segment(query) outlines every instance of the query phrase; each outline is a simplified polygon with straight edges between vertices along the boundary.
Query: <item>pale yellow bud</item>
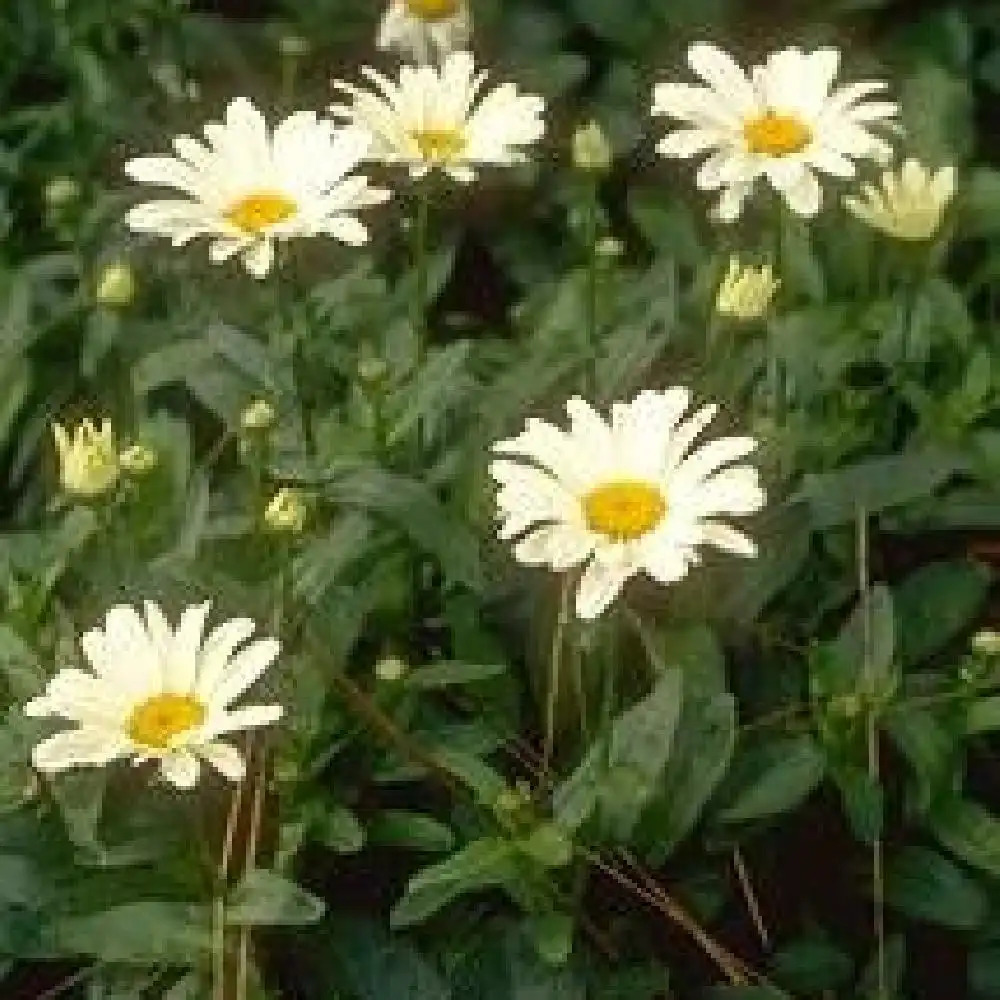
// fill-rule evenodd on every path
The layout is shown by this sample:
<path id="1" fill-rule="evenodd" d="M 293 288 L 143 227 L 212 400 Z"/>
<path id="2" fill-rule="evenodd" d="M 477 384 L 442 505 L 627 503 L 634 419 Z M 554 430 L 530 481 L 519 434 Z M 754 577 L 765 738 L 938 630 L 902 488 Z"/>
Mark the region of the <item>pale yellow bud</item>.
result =
<path id="1" fill-rule="evenodd" d="M 265 509 L 264 514 L 264 522 L 269 529 L 277 532 L 300 533 L 304 528 L 307 516 L 307 505 L 304 493 L 297 488 L 283 487 L 278 490 Z"/>
<path id="2" fill-rule="evenodd" d="M 913 158 L 906 160 L 898 170 L 887 170 L 882 174 L 880 187 L 870 184 L 862 184 L 859 197 L 844 198 L 844 206 L 854 215 L 871 226 L 897 239 L 908 241 L 923 241 L 931 239 L 939 230 L 945 211 L 955 192 L 955 172 L 953 167 L 947 166 L 933 173 Z"/>
<path id="3" fill-rule="evenodd" d="M 114 262 L 106 266 L 101 273 L 97 286 L 96 295 L 97 301 L 102 305 L 110 307 L 123 307 L 128 305 L 134 300 L 136 289 L 136 282 L 133 269 L 125 262 Z"/>
<path id="4" fill-rule="evenodd" d="M 56 422 L 51 425 L 58 455 L 60 483 L 66 492 L 73 495 L 88 498 L 97 497 L 113 489 L 119 477 L 119 459 L 114 432 L 110 420 L 103 419 L 98 429 L 90 419 L 86 419 L 70 430 Z"/>
<path id="5" fill-rule="evenodd" d="M 388 656 L 380 659 L 375 664 L 374 671 L 376 678 L 380 681 L 390 683 L 399 681 L 408 673 L 409 669 L 407 662 L 396 656 Z"/>
<path id="6" fill-rule="evenodd" d="M 613 160 L 613 151 L 604 133 L 596 121 L 592 120 L 575 131 L 572 140 L 572 153 L 574 165 L 580 170 L 598 173 L 606 173 L 611 167 Z"/>
<path id="7" fill-rule="evenodd" d="M 257 431 L 266 430 L 273 426 L 276 416 L 274 407 L 266 400 L 258 398 L 253 400 L 243 411 L 241 415 L 241 426 L 246 431 Z"/>
<path id="8" fill-rule="evenodd" d="M 310 47 L 308 40 L 300 35 L 290 33 L 281 36 L 278 41 L 278 48 L 281 55 L 286 58 L 298 58 L 308 54 Z"/>
<path id="9" fill-rule="evenodd" d="M 143 475 L 153 470 L 158 463 L 158 455 L 154 450 L 140 443 L 136 443 L 123 450 L 119 457 L 119 463 L 122 471 L 136 475 Z"/>
<path id="10" fill-rule="evenodd" d="M 625 247 L 621 240 L 614 237 L 609 236 L 601 239 L 597 242 L 594 249 L 597 256 L 604 258 L 615 258 L 620 256 L 624 253 Z"/>
<path id="11" fill-rule="evenodd" d="M 760 319 L 766 314 L 775 293 L 780 285 L 780 281 L 774 278 L 772 267 L 768 264 L 760 266 L 742 265 L 736 256 L 730 258 L 729 268 L 718 289 L 716 300 L 716 310 L 719 315 L 745 321 Z"/>

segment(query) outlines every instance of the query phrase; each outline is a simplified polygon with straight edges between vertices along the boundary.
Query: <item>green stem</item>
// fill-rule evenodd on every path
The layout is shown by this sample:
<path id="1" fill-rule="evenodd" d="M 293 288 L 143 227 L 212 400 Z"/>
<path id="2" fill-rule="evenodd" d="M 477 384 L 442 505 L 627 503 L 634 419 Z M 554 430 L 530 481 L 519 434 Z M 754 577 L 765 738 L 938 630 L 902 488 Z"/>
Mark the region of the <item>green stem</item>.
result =
<path id="1" fill-rule="evenodd" d="M 555 720 L 562 659 L 565 641 L 565 633 L 569 618 L 569 602 L 571 583 L 569 576 L 564 576 L 560 585 L 559 608 L 553 632 L 550 656 L 550 669 L 546 697 L 546 712 L 543 751 L 541 766 L 541 782 L 543 787 L 547 780 L 554 748 L 556 724 Z"/>
<path id="2" fill-rule="evenodd" d="M 587 210 L 587 242 L 588 256 L 586 276 L 585 307 L 585 325 L 587 340 L 586 394 L 593 402 L 597 392 L 597 367 L 600 344 L 598 334 L 598 298 L 599 264 L 597 250 L 599 223 L 597 189 L 595 184 L 589 192 Z"/>

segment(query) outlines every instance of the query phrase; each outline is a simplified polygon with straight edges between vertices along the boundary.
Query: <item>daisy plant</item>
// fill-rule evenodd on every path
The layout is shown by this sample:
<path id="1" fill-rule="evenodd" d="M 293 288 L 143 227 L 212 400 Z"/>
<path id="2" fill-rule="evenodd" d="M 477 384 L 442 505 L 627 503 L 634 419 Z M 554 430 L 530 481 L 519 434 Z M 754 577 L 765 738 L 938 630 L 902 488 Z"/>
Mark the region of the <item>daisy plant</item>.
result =
<path id="1" fill-rule="evenodd" d="M 472 21 L 468 0 L 393 0 L 380 21 L 377 37 L 377 48 L 385 50 L 395 50 L 422 63 L 430 62 L 467 45 L 471 36 Z"/>
<path id="2" fill-rule="evenodd" d="M 110 608 L 103 624 L 83 634 L 79 642 L 90 669 L 63 668 L 47 683 L 44 693 L 28 701 L 23 711 L 30 717 L 55 717 L 74 724 L 37 743 L 32 756 L 35 767 L 46 775 L 72 768 L 102 766 L 123 758 L 138 764 L 155 761 L 164 780 L 179 789 L 190 789 L 197 784 L 203 760 L 232 782 L 242 779 L 246 765 L 240 752 L 222 737 L 244 730 L 272 724 L 283 715 L 280 704 L 252 704 L 235 707 L 233 703 L 257 681 L 278 655 L 279 643 L 270 637 L 249 642 L 255 623 L 243 617 L 223 622 L 203 638 L 209 603 L 186 607 L 173 629 L 156 603 L 146 602 L 144 618 L 128 604 Z"/>
<path id="3" fill-rule="evenodd" d="M 201 235 L 211 237 L 210 258 L 216 264 L 238 255 L 249 273 L 263 279 L 273 266 L 276 242 L 325 235 L 354 246 L 366 243 L 369 232 L 356 216 L 358 211 L 387 201 L 390 191 L 370 186 L 366 177 L 353 172 L 369 150 L 371 138 L 362 128 L 339 129 L 313 112 L 301 111 L 288 116 L 271 130 L 253 102 L 241 97 L 229 102 L 223 121 L 209 121 L 204 128 L 206 143 L 186 134 L 174 138 L 174 156 L 144 156 L 127 161 L 124 172 L 134 181 L 177 190 L 182 196 L 143 202 L 130 210 L 126 221 L 133 231 L 166 236 L 178 247 Z"/>
<path id="4" fill-rule="evenodd" d="M 713 212 L 719 221 L 732 222 L 739 218 L 745 202 L 762 177 L 776 190 L 792 212 L 802 217 L 815 217 L 822 205 L 822 190 L 818 174 L 847 179 L 854 177 L 857 160 L 889 161 L 892 148 L 878 130 L 897 116 L 897 104 L 874 96 L 888 87 L 884 81 L 870 80 L 835 86 L 840 64 L 840 51 L 827 47 L 808 52 L 794 46 L 769 54 L 764 61 L 745 72 L 729 54 L 711 43 L 696 43 L 689 48 L 688 63 L 705 85 L 663 81 L 654 87 L 652 113 L 682 123 L 660 140 L 657 149 L 663 157 L 685 159 L 706 156 L 695 178 L 699 189 L 721 194 Z"/>

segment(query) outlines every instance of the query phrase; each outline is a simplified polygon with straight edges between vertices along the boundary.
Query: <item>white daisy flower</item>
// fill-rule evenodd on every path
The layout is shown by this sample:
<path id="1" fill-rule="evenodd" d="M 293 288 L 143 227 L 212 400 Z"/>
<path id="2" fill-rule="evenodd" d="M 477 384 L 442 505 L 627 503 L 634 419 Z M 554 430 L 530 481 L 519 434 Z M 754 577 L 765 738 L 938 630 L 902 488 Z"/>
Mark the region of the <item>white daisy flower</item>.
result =
<path id="1" fill-rule="evenodd" d="M 945 211 L 955 192 L 955 169 L 949 165 L 933 173 L 915 159 L 909 158 L 897 171 L 887 170 L 881 176 L 881 189 L 871 184 L 861 185 L 861 197 L 848 197 L 844 199 L 845 207 L 854 215 L 875 228 L 895 238 L 910 241 L 922 241 L 932 238 L 940 227 Z"/>
<path id="2" fill-rule="evenodd" d="M 424 64 L 467 45 L 471 37 L 472 20 L 468 0 L 393 0 L 378 26 L 377 47 L 384 50 L 396 50 Z"/>
<path id="3" fill-rule="evenodd" d="M 808 53 L 794 47 L 770 54 L 763 65 L 753 66 L 748 76 L 727 53 L 709 43 L 696 43 L 688 51 L 689 66 L 708 86 L 661 82 L 654 88 L 652 114 L 680 120 L 684 126 L 667 134 L 656 147 L 662 156 L 685 159 L 710 154 L 697 173 L 696 183 L 700 190 L 722 192 L 714 214 L 722 221 L 736 221 L 758 178 L 765 177 L 797 215 L 812 217 L 820 210 L 822 195 L 817 172 L 841 178 L 854 177 L 856 160 L 869 159 L 885 162 L 891 157 L 891 147 L 870 128 L 896 116 L 896 103 L 867 99 L 887 87 L 883 81 L 866 81 L 834 87 L 841 56 L 836 48 L 821 48 Z"/>
<path id="4" fill-rule="evenodd" d="M 412 177 L 417 179 L 438 168 L 460 183 L 474 181 L 478 166 L 515 164 L 526 159 L 521 147 L 536 142 L 544 131 L 542 97 L 519 94 L 514 83 L 506 83 L 484 94 L 486 71 L 476 72 L 473 55 L 466 51 L 449 54 L 440 68 L 431 65 L 401 66 L 398 83 L 365 66 L 361 72 L 374 85 L 374 92 L 336 80 L 333 87 L 350 95 L 352 103 L 331 105 L 330 113 L 366 129 L 375 136 L 367 159 L 390 164 L 406 164 Z"/>
<path id="5" fill-rule="evenodd" d="M 74 767 L 103 765 L 127 757 L 137 764 L 155 759 L 163 779 L 183 790 L 195 786 L 203 759 L 233 782 L 243 777 L 245 763 L 239 751 L 219 737 L 240 730 L 272 724 L 283 714 L 281 704 L 255 704 L 234 708 L 232 703 L 258 679 L 279 653 L 276 639 L 258 639 L 243 645 L 254 630 L 254 622 L 242 617 L 222 623 L 201 640 L 210 604 L 187 607 L 176 629 L 171 628 L 157 604 L 145 602 L 145 621 L 131 605 L 111 607 L 103 625 L 84 634 L 79 642 L 92 671 L 65 668 L 49 681 L 44 694 L 26 703 L 25 715 L 36 717 L 55 716 L 76 724 L 47 738 L 33 749 L 33 763 L 40 772 L 53 773 Z"/>
<path id="6" fill-rule="evenodd" d="M 585 620 L 597 617 L 611 604 L 629 578 L 642 572 L 664 585 L 680 581 L 700 560 L 699 547 L 709 545 L 744 556 L 755 556 L 755 545 L 746 535 L 718 519 L 724 515 L 750 515 L 763 505 L 765 498 L 755 467 L 734 463 L 757 447 L 751 437 L 722 437 L 691 450 L 697 438 L 717 413 L 717 405 L 702 406 L 685 419 L 692 395 L 687 388 L 675 387 L 660 391 L 643 391 L 632 401 L 612 404 L 610 424 L 580 397 L 571 398 L 566 405 L 571 424 L 568 432 L 540 419 L 529 419 L 523 432 L 492 447 L 502 457 L 490 463 L 490 474 L 500 485 L 497 500 L 501 522 L 498 534 L 502 540 L 516 539 L 514 558 L 527 565 L 544 565 L 561 572 L 585 564 L 576 595 L 576 613 Z"/>
<path id="7" fill-rule="evenodd" d="M 390 192 L 369 186 L 366 177 L 351 173 L 366 154 L 371 138 L 359 129 L 338 130 L 331 121 L 317 119 L 315 112 L 295 112 L 270 131 L 264 118 L 249 99 L 237 98 L 227 106 L 224 122 L 210 121 L 204 127 L 207 145 L 187 134 L 174 138 L 175 156 L 140 157 L 126 162 L 125 173 L 138 182 L 178 189 L 184 196 L 142 203 L 131 209 L 126 220 L 133 231 L 168 236 L 177 247 L 202 234 L 214 238 L 209 255 L 216 264 L 238 254 L 253 277 L 263 278 L 273 265 L 275 241 L 325 234 L 351 246 L 366 243 L 369 233 L 354 214 L 357 210 L 385 202 Z"/>

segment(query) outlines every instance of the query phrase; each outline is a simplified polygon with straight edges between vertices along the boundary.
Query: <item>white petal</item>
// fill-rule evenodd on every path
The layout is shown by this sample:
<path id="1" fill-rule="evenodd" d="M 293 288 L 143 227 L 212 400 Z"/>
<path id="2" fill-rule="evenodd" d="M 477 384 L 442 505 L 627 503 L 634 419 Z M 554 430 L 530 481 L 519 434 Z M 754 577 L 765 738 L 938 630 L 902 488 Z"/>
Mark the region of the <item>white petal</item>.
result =
<path id="1" fill-rule="evenodd" d="M 164 678 L 165 690 L 181 693 L 194 690 L 198 664 L 198 656 L 207 617 L 211 606 L 209 600 L 200 604 L 186 607 L 182 613 L 171 646 L 171 653 Z"/>
<path id="2" fill-rule="evenodd" d="M 560 524 L 542 526 L 528 535 L 514 547 L 514 556 L 517 561 L 526 565 L 546 565 L 559 573 L 578 565 L 586 559 L 593 550 L 593 542 L 588 533 L 575 526 Z"/>
<path id="3" fill-rule="evenodd" d="M 810 218 L 816 215 L 821 207 L 822 193 L 820 185 L 814 174 L 805 168 L 795 181 L 786 185 L 782 190 L 785 200 L 792 211 L 801 216 Z"/>
<path id="4" fill-rule="evenodd" d="M 620 593 L 626 581 L 632 573 L 632 567 L 620 560 L 613 557 L 602 560 L 596 555 L 582 575 L 576 594 L 575 606 L 577 616 L 586 620 L 592 620 L 601 615 Z"/>
<path id="5" fill-rule="evenodd" d="M 674 470 L 671 480 L 684 488 L 695 488 L 723 466 L 749 454 L 757 448 L 757 442 L 754 438 L 746 436 L 728 436 L 714 439 L 701 446 L 681 462 Z"/>
<path id="6" fill-rule="evenodd" d="M 366 244 L 369 238 L 368 229 L 363 224 L 352 216 L 341 215 L 330 218 L 325 224 L 325 232 L 346 245 L 359 246 Z"/>
<path id="7" fill-rule="evenodd" d="M 283 714 L 283 706 L 276 704 L 266 705 L 247 705 L 231 711 L 223 711 L 212 715 L 198 733 L 199 742 L 214 742 L 216 737 L 228 733 L 270 725 L 279 720 Z"/>
<path id="8" fill-rule="evenodd" d="M 704 543 L 738 555 L 749 557 L 755 556 L 757 551 L 755 543 L 745 534 L 729 526 L 715 522 L 706 521 L 702 523 L 702 533 Z"/>
<path id="9" fill-rule="evenodd" d="M 249 618 L 238 618 L 225 621 L 210 632 L 197 655 L 195 690 L 199 695 L 210 697 L 223 675 L 236 648 L 251 636 L 255 628 L 255 623 Z"/>
<path id="10" fill-rule="evenodd" d="M 243 255 L 243 262 L 246 269 L 251 275 L 259 280 L 265 278 L 273 263 L 274 257 L 274 245 L 272 239 L 263 238 L 247 249 Z"/>
<path id="11" fill-rule="evenodd" d="M 211 742 L 197 748 L 197 753 L 213 767 L 232 782 L 239 782 L 245 774 L 245 762 L 240 751 L 225 742 Z"/>
<path id="12" fill-rule="evenodd" d="M 188 790 L 196 786 L 200 773 L 200 763 L 194 755 L 186 751 L 179 751 L 160 758 L 160 774 L 164 780 L 181 790 Z"/>
<path id="13" fill-rule="evenodd" d="M 214 690 L 201 692 L 212 704 L 227 705 L 250 687 L 276 658 L 280 650 L 280 642 L 272 638 L 254 640 L 232 657 Z"/>
<path id="14" fill-rule="evenodd" d="M 669 133 L 661 139 L 657 145 L 657 152 L 662 156 L 669 158 L 685 159 L 694 157 L 721 144 L 722 138 L 719 132 L 710 129 L 694 128 L 686 128 Z"/>
<path id="15" fill-rule="evenodd" d="M 158 651 L 151 641 L 144 622 L 134 608 L 128 605 L 120 605 L 110 609 L 106 614 L 104 631 L 94 629 L 80 638 L 81 647 L 97 675 L 107 680 L 112 687 L 134 695 L 140 695 L 160 688 L 162 677 L 162 666 Z"/>
<path id="16" fill-rule="evenodd" d="M 121 733 L 105 728 L 84 727 L 56 733 L 35 746 L 32 755 L 33 765 L 45 774 L 80 766 L 97 766 L 106 764 L 128 753 L 128 745 Z"/>
<path id="17" fill-rule="evenodd" d="M 59 671 L 48 683 L 43 695 L 30 700 L 24 707 L 24 714 L 31 717 L 57 716 L 74 722 L 112 725 L 125 710 L 128 699 L 122 692 L 102 679 L 75 668 L 68 668 Z"/>
<path id="18" fill-rule="evenodd" d="M 688 49 L 688 60 L 691 67 L 698 75 L 716 91 L 739 113 L 754 105 L 755 99 L 753 88 L 746 74 L 727 52 L 710 43 L 695 43 Z"/>

